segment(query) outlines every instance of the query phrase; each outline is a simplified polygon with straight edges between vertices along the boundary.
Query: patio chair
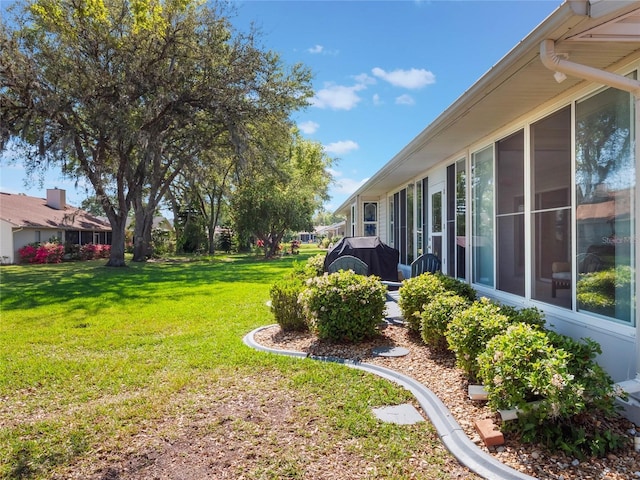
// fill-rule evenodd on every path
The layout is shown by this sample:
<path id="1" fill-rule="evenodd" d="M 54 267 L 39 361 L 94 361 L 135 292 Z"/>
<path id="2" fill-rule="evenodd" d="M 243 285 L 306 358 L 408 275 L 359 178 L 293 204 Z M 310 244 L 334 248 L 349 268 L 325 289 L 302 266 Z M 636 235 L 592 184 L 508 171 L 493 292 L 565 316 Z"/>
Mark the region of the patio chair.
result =
<path id="1" fill-rule="evenodd" d="M 441 262 L 437 256 L 431 253 L 427 253 L 420 256 L 411 263 L 411 278 L 418 276 L 424 273 L 435 273 L 441 271 Z M 382 283 L 388 287 L 396 289 L 402 286 L 402 282 L 383 281 Z"/>
<path id="2" fill-rule="evenodd" d="M 427 253 L 422 255 L 416 259 L 411 263 L 411 277 L 415 277 L 427 272 L 431 273 L 435 273 L 441 270 L 441 262 L 437 256 L 431 253 Z"/>
<path id="3" fill-rule="evenodd" d="M 337 272 L 341 270 L 351 270 L 360 275 L 368 275 L 368 266 L 365 262 L 358 258 L 350 255 L 344 255 L 339 257 L 335 260 L 328 266 L 327 270 L 329 274 Z"/>

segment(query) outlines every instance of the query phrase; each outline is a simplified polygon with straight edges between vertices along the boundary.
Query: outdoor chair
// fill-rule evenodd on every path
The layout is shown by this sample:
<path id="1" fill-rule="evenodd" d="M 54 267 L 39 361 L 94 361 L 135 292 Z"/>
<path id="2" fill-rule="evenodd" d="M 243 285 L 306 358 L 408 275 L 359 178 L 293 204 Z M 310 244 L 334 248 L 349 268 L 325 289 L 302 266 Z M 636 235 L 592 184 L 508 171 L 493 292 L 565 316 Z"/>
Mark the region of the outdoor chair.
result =
<path id="1" fill-rule="evenodd" d="M 437 256 L 431 253 L 427 253 L 420 256 L 411 263 L 411 277 L 415 277 L 425 273 L 435 273 L 441 271 L 441 262 Z M 397 288 L 401 286 L 402 282 L 383 281 L 382 283 L 392 288 Z"/>
<path id="2" fill-rule="evenodd" d="M 437 256 L 431 253 L 427 253 L 422 255 L 415 260 L 411 264 L 411 277 L 415 277 L 427 272 L 431 273 L 435 273 L 441 271 L 441 262 Z"/>
<path id="3" fill-rule="evenodd" d="M 329 274 L 337 272 L 341 270 L 351 270 L 358 274 L 367 276 L 369 268 L 367 264 L 359 258 L 349 255 L 344 255 L 339 257 L 335 260 L 328 266 L 327 270 Z"/>

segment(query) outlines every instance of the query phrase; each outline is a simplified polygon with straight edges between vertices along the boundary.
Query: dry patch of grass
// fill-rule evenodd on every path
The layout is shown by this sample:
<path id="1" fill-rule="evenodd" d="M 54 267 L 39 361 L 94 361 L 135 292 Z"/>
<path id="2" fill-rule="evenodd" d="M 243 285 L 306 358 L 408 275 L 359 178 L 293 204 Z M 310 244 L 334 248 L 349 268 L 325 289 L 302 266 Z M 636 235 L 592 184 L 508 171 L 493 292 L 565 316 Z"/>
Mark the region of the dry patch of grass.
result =
<path id="1" fill-rule="evenodd" d="M 377 440 L 368 436 L 353 436 L 343 429 L 337 429 L 331 418 L 327 418 L 322 399 L 311 393 L 292 388 L 289 378 L 277 372 L 230 379 L 211 386 L 208 390 L 181 394 L 169 409 L 172 413 L 149 425 L 136 435 L 105 446 L 55 475 L 55 479 L 98 479 L 102 480 L 151 479 L 341 479 L 417 478 L 430 479 L 477 478 L 448 455 L 428 422 L 411 426 L 380 425 L 381 430 L 391 430 L 383 436 L 379 451 L 369 445 Z M 386 435 L 401 436 L 407 447 L 404 451 L 383 441 Z"/>

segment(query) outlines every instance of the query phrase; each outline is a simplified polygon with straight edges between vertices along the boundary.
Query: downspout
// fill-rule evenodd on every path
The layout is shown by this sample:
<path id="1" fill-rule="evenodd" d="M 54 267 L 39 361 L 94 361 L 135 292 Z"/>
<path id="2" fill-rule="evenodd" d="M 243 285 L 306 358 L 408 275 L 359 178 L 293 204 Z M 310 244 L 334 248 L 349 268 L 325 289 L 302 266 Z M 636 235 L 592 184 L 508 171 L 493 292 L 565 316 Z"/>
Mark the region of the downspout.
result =
<path id="1" fill-rule="evenodd" d="M 635 98 L 635 148 L 636 182 L 635 216 L 636 220 L 640 211 L 640 196 L 637 191 L 640 183 L 640 81 L 617 74 L 569 61 L 558 56 L 555 52 L 555 42 L 549 38 L 540 43 L 540 58 L 545 67 L 552 71 L 570 75 L 631 93 Z M 640 322 L 636 322 L 636 365 L 635 380 L 640 384 Z M 636 248 L 635 263 L 636 279 L 636 299 L 640 297 L 640 282 L 638 282 L 637 274 L 640 270 L 640 248 Z M 638 243 L 638 226 L 636 223 L 635 228 L 636 247 Z"/>

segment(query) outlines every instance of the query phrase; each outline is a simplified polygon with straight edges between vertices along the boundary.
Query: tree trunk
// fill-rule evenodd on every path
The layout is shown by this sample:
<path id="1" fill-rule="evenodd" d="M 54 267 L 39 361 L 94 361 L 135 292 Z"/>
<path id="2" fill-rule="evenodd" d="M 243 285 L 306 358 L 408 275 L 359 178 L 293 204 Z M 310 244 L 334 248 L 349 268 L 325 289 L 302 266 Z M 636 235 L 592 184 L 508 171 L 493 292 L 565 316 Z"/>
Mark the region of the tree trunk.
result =
<path id="1" fill-rule="evenodd" d="M 132 262 L 144 262 L 152 256 L 152 237 L 151 237 L 153 222 L 153 215 L 154 211 L 143 207 L 135 207 L 135 214 L 134 245 Z"/>
<path id="2" fill-rule="evenodd" d="M 114 267 L 126 267 L 125 258 L 125 234 L 126 220 L 127 216 L 122 214 L 110 219 L 112 230 L 112 241 L 109 260 L 105 266 Z"/>

